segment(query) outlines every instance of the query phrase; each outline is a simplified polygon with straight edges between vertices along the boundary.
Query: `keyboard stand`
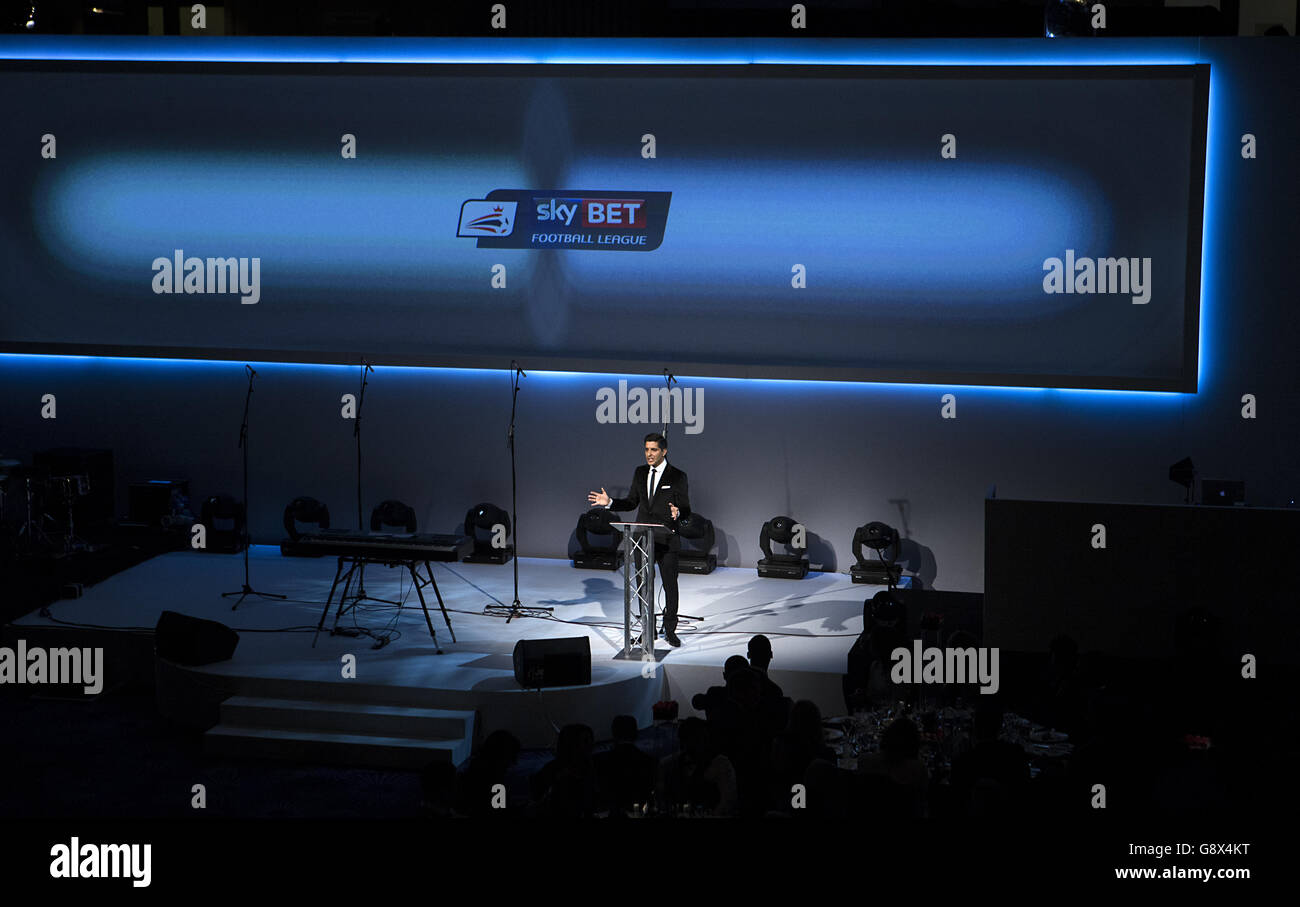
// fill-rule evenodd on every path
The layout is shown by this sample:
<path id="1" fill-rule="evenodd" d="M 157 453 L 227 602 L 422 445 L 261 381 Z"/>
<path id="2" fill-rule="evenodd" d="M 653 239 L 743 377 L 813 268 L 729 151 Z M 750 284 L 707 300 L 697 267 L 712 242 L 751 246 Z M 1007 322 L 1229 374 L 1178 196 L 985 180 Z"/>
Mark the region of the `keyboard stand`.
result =
<path id="1" fill-rule="evenodd" d="M 453 643 L 456 639 L 445 604 L 438 588 L 430 560 L 419 558 L 394 558 L 390 555 L 376 557 L 357 555 L 339 555 L 335 576 L 312 643 L 314 648 L 327 617 L 341 578 L 343 582 L 343 590 L 339 597 L 332 633 L 337 630 L 339 621 L 345 611 L 355 607 L 357 600 L 345 608 L 348 597 L 348 590 L 354 578 L 367 563 L 377 563 L 387 566 L 402 566 L 408 569 L 425 617 L 428 628 L 435 645 L 435 654 L 442 654 L 423 591 L 426 586 L 432 586 Z M 398 601 L 399 614 L 403 605 Z M 424 575 L 419 571 L 422 564 Z M 345 562 L 348 566 L 345 573 Z"/>

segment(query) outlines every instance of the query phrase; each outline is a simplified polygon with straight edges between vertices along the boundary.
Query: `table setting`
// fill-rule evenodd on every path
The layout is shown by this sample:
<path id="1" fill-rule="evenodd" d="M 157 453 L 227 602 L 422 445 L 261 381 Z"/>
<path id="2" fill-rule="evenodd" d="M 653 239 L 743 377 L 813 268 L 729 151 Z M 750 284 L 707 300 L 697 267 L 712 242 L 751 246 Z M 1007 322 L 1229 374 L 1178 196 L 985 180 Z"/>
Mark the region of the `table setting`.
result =
<path id="1" fill-rule="evenodd" d="M 880 738 L 889 724 L 901 717 L 908 717 L 918 726 L 921 738 L 920 756 L 935 783 L 946 783 L 953 760 L 974 745 L 974 710 L 962 704 L 916 712 L 909 703 L 901 702 L 826 719 L 823 723 L 826 743 L 837 753 L 837 767 L 852 771 L 857 770 L 860 757 L 880 753 Z M 1038 724 L 1013 713 L 1005 713 L 999 739 L 1019 745 L 1030 761 L 1030 777 L 1038 777 L 1044 761 L 1066 760 L 1074 751 L 1067 734 Z"/>

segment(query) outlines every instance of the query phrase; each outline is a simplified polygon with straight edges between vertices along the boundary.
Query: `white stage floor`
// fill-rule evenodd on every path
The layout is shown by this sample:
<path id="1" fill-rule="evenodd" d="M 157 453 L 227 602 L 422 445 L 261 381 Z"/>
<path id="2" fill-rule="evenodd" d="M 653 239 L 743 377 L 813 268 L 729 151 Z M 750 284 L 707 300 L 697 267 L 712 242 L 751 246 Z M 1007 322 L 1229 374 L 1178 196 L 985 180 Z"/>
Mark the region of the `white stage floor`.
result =
<path id="1" fill-rule="evenodd" d="M 371 637 L 329 636 L 332 612 L 314 650 L 311 641 L 335 573 L 335 559 L 282 558 L 276 546 L 254 546 L 250 556 L 252 587 L 288 596 L 288 602 L 250 597 L 234 612 L 220 593 L 242 587 L 242 556 L 179 552 L 157 557 L 86 590 L 84 598 L 57 602 L 49 610 L 57 620 L 101 627 L 152 629 L 163 609 L 218 621 L 240 632 L 240 642 L 231 661 L 187 670 L 230 692 L 276 695 L 336 695 L 441 708 L 477 708 L 483 733 L 508 725 L 529 745 L 550 743 L 548 726 L 583 720 L 605 738 L 613 714 L 634 713 L 643 727 L 651 722 L 649 706 L 661 699 L 677 699 L 682 715 L 691 714 L 690 695 L 721 682 L 721 665 L 732 654 L 743 654 L 752 634 L 767 634 L 775 651 L 770 675 L 792 697 L 813 699 L 826 715 L 844 711 L 840 679 L 849 649 L 862 628 L 862 603 L 882 587 L 852 584 L 847 574 L 812 574 L 798 581 L 759 578 L 753 569 L 721 568 L 706 576 L 684 574 L 679 578 L 682 648 L 673 649 L 659 639 L 657 670 L 648 678 L 642 664 L 613 658 L 622 648 L 623 593 L 621 573 L 574 569 L 567 560 L 520 558 L 519 592 L 523 604 L 552 606 L 554 619 L 518 618 L 512 621 L 482 614 L 484 606 L 513 600 L 512 566 L 436 562 L 432 567 L 458 639 L 453 644 L 430 587 L 424 590 L 443 654 L 437 655 L 407 573 L 392 568 L 367 567 L 366 592 L 374 598 L 407 601 L 399 616 L 393 606 L 372 602 L 344 617 L 339 626 L 361 625 L 378 634 L 395 625 L 393 642 L 377 650 Z M 592 655 L 592 686 L 521 691 L 513 677 L 512 652 L 519 638 L 588 636 Z M 43 630 L 57 625 L 33 612 L 12 624 L 16 632 Z M 344 680 L 340 666 L 344 654 L 356 655 L 357 678 Z M 523 712 L 535 713 L 522 730 L 518 726 Z M 111 645 L 111 637 L 101 633 L 95 645 Z"/>

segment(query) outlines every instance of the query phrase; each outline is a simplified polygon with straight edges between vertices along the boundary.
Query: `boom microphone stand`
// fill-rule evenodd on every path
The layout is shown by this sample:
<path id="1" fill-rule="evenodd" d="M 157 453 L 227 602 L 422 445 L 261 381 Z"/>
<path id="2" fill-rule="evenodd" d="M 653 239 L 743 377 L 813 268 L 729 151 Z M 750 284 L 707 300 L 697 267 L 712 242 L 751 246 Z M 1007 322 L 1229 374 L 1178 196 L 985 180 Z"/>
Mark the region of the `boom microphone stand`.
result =
<path id="1" fill-rule="evenodd" d="M 518 566 L 519 562 L 519 540 L 517 514 L 517 490 L 515 436 L 517 405 L 521 377 L 527 377 L 525 373 L 516 361 L 511 362 L 512 380 L 512 407 L 510 425 L 508 430 L 507 441 L 511 462 L 512 500 L 511 516 L 515 540 L 515 555 L 512 559 L 514 571 L 514 598 L 512 604 L 508 607 L 502 604 L 491 604 L 484 607 L 484 615 L 507 616 L 507 624 L 516 617 L 527 616 L 547 616 L 554 610 L 550 607 L 538 606 L 522 607 L 519 595 Z"/>
<path id="2" fill-rule="evenodd" d="M 235 611 L 247 596 L 252 595 L 264 598 L 284 600 L 286 596 L 281 594 L 258 592 L 251 587 L 249 576 L 249 553 L 251 546 L 251 533 L 249 529 L 248 460 L 248 438 L 249 414 L 254 380 L 257 373 L 252 367 L 246 364 L 249 384 L 246 394 L 245 406 L 240 430 L 239 445 L 243 453 L 243 496 L 244 540 L 244 582 L 241 590 L 222 593 L 222 597 L 240 596 L 231 608 Z"/>

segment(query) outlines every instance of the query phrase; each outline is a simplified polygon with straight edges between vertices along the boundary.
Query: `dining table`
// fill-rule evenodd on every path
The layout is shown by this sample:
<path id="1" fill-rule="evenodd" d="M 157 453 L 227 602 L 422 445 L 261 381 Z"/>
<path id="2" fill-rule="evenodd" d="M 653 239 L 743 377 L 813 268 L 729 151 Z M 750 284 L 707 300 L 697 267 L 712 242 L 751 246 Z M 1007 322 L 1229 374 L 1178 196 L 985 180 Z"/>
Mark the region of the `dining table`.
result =
<path id="1" fill-rule="evenodd" d="M 933 783 L 944 784 L 950 780 L 952 761 L 974 745 L 974 709 L 960 705 L 917 711 L 909 703 L 899 702 L 823 720 L 823 727 L 827 744 L 836 752 L 838 768 L 856 771 L 861 756 L 879 754 L 881 736 L 893 721 L 906 716 L 917 725 L 921 740 L 919 756 L 928 769 Z M 1032 780 L 1044 772 L 1062 767 L 1072 754 L 1073 746 L 1067 734 L 1007 711 L 1004 715 L 999 739 L 1018 745 L 1025 751 Z"/>

